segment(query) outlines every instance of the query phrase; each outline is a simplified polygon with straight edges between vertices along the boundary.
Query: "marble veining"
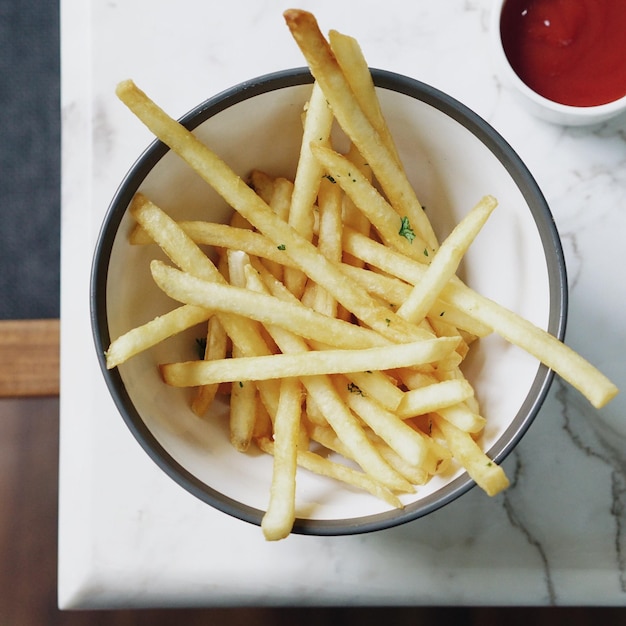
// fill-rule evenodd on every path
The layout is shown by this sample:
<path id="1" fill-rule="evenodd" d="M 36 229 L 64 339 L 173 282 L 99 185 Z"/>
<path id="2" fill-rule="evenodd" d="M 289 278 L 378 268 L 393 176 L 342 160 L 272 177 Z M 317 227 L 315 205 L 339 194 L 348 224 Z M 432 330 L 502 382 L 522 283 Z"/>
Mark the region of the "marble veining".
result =
<path id="1" fill-rule="evenodd" d="M 536 420 L 504 465 L 513 485 L 504 493 L 491 500 L 477 489 L 426 518 L 380 533 L 351 537 L 325 538 L 294 536 L 277 545 L 264 544 L 258 529 L 213 511 L 176 486 L 147 459 L 119 419 L 109 419 L 115 410 L 101 380 L 90 337 L 88 301 L 89 266 L 100 221 L 121 178 L 152 137 L 118 103 L 113 92 L 117 81 L 131 76 L 173 115 L 180 116 L 203 99 L 252 76 L 304 64 L 281 19 L 286 3 L 233 0 L 226 4 L 199 0 L 137 0 L 133 2 L 62 0 L 63 48 L 63 178 L 61 480 L 59 555 L 59 604 L 64 608 L 144 606 L 372 605 L 624 605 L 626 598 L 626 400 L 621 396 L 598 412 L 567 385 L 556 379 Z M 623 268 L 626 263 L 626 118 L 590 128 L 561 128 L 529 117 L 492 68 L 488 42 L 490 0 L 406 1 L 402 0 L 347 2 L 304 0 L 293 5 L 314 11 L 323 25 L 357 36 L 371 65 L 407 74 L 452 94 L 492 124 L 524 160 L 546 196 L 562 240 L 568 271 L 570 302 L 567 341 L 626 388 Z M 244 570 L 232 556 L 235 549 L 246 555 Z M 111 466 L 108 450 L 115 450 L 116 463 Z"/>

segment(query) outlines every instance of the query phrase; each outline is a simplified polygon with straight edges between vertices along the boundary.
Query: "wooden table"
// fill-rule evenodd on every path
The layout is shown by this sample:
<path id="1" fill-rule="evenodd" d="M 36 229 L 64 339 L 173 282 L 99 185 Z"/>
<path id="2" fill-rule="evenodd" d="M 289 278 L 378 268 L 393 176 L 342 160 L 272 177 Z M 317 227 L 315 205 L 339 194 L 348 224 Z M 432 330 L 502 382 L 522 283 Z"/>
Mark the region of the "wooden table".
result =
<path id="1" fill-rule="evenodd" d="M 47 396 L 55 396 L 59 394 L 59 320 L 52 319 L 42 320 L 10 320 L 0 321 L 0 397 Z"/>

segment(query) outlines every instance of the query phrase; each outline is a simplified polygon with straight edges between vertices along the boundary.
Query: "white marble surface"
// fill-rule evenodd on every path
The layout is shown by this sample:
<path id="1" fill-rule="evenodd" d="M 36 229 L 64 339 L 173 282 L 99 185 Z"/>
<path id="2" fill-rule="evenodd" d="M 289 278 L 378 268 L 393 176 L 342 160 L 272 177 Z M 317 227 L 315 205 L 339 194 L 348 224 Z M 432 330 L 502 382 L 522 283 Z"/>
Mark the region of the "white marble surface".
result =
<path id="1" fill-rule="evenodd" d="M 62 360 L 59 572 L 59 603 L 62 608 L 143 606 L 350 605 L 620 605 L 626 603 L 626 397 L 621 395 L 602 411 L 594 411 L 572 390 L 557 380 L 537 420 L 505 465 L 514 485 L 493 500 L 476 490 L 428 517 L 389 531 L 352 537 L 322 538 L 296 536 L 268 545 L 257 528 L 214 511 L 174 484 L 147 458 L 117 414 L 101 379 L 91 339 L 88 299 L 90 261 L 100 222 L 121 177 L 151 138 L 114 98 L 117 81 L 131 77 L 172 114 L 178 117 L 200 101 L 237 82 L 267 72 L 304 64 L 282 21 L 281 11 L 292 6 L 314 10 L 324 30 L 335 28 L 358 38 L 371 65 L 410 75 L 452 94 L 490 122 L 524 159 L 547 197 L 563 240 L 570 280 L 570 307 L 567 340 L 622 387 L 626 387 L 623 267 L 626 263 L 626 118 L 595 128 L 569 129 L 549 125 L 528 116 L 494 74 L 488 47 L 489 0 L 352 2 L 309 0 L 292 5 L 272 1 L 140 0 L 62 0 L 63 105 Z"/>

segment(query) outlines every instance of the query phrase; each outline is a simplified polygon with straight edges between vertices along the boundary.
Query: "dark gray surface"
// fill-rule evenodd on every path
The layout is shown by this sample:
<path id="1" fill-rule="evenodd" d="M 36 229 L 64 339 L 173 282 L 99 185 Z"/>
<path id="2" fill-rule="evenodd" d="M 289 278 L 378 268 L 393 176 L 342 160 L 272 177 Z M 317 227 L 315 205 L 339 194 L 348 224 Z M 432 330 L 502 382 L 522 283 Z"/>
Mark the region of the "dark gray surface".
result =
<path id="1" fill-rule="evenodd" d="M 0 232 L 0 319 L 56 318 L 59 314 L 60 185 L 59 2 L 44 0 L 0 0 L 0 209 L 2 218 Z"/>

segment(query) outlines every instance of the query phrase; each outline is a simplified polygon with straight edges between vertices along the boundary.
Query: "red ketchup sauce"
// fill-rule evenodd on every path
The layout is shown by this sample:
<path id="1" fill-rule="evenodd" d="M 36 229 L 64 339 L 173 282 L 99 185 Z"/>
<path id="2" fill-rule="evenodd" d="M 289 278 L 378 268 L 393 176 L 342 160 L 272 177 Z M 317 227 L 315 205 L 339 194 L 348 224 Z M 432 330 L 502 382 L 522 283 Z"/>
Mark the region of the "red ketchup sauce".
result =
<path id="1" fill-rule="evenodd" d="M 626 0 L 506 0 L 502 10 L 500 26 L 504 50 L 511 66 L 524 83 L 537 93 L 555 102 L 575 106 L 594 106 L 608 103 L 626 95 Z"/>

